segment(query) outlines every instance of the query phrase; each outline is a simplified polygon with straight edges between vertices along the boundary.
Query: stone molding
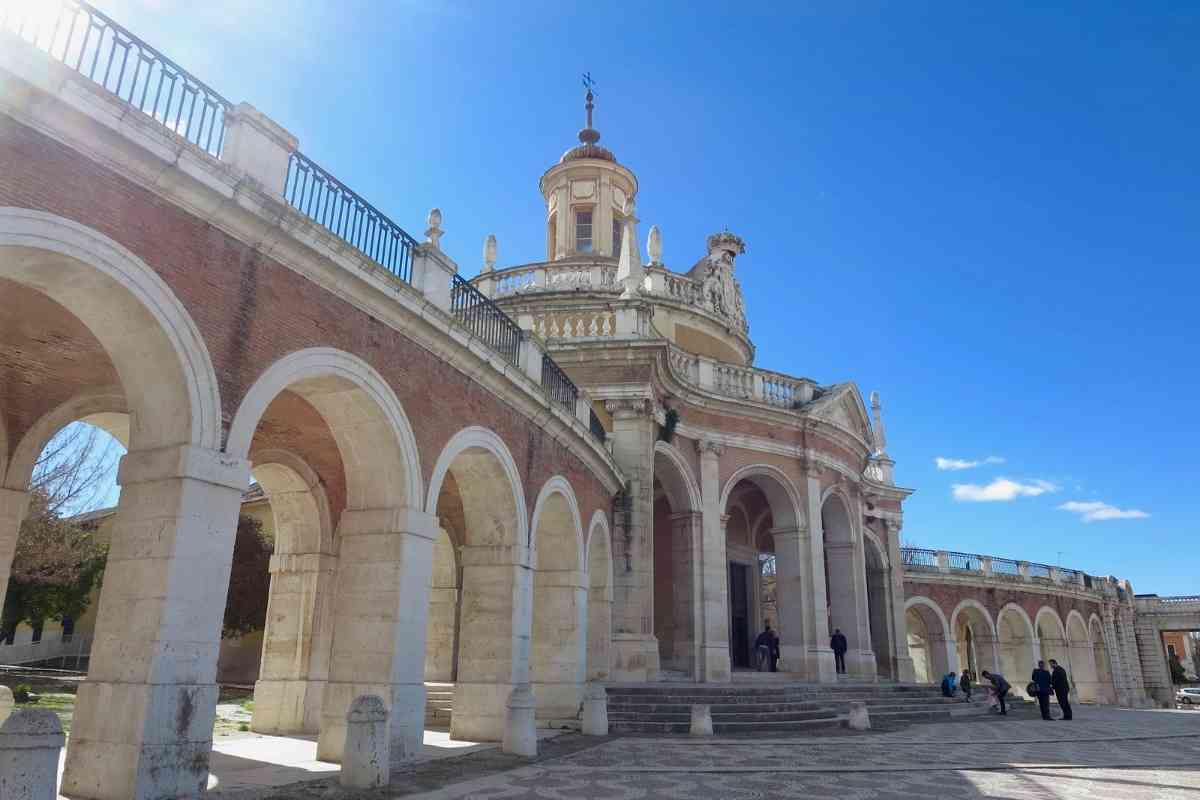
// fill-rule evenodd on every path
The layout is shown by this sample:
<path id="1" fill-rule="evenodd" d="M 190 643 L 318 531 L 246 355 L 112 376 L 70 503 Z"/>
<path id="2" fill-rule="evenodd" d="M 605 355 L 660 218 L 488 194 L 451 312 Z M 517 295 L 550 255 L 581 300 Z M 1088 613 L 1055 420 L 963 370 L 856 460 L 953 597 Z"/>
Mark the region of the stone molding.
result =
<path id="1" fill-rule="evenodd" d="M 516 544 L 528 548 L 530 541 L 530 522 L 520 470 L 503 440 L 494 431 L 478 426 L 469 426 L 459 431 L 447 442 L 439 456 L 432 472 L 425 503 L 428 513 L 436 517 L 438 499 L 445 476 L 456 457 L 465 450 L 477 448 L 487 451 L 498 461 L 510 484 L 516 516 Z"/>
<path id="2" fill-rule="evenodd" d="M 556 475 L 547 480 L 539 492 L 535 504 L 530 525 L 530 547 L 533 556 L 532 563 L 534 567 L 538 568 L 538 542 L 537 538 L 539 525 L 546 504 L 552 495 L 559 494 L 564 498 L 569 510 L 576 547 L 576 565 L 581 571 L 586 561 L 586 552 L 580 512 L 577 499 L 569 482 L 562 475 Z"/>
<path id="3" fill-rule="evenodd" d="M 131 451 L 121 458 L 116 482 L 122 487 L 169 479 L 192 479 L 244 492 L 250 481 L 250 471 L 249 462 L 224 453 L 191 445 L 179 445 L 149 450 Z"/>
<path id="4" fill-rule="evenodd" d="M 342 539 L 358 536 L 386 536 L 400 534 L 408 534 L 432 541 L 436 539 L 439 531 L 439 526 L 437 517 L 412 507 L 395 507 L 379 509 L 347 509 L 343 511 L 338 526 L 338 536 Z"/>
<path id="5" fill-rule="evenodd" d="M 96 413 L 110 412 L 129 413 L 124 393 L 118 385 L 86 390 L 64 402 L 38 419 L 16 445 L 6 473 L 0 471 L 0 486 L 23 491 L 28 487 L 36 462 L 48 442 L 67 424 Z M 128 449 L 130 443 L 126 441 L 121 444 Z"/>
<path id="6" fill-rule="evenodd" d="M 696 450 L 701 459 L 707 458 L 718 458 L 725 452 L 725 448 L 723 444 L 711 438 L 698 439 L 695 443 Z"/>

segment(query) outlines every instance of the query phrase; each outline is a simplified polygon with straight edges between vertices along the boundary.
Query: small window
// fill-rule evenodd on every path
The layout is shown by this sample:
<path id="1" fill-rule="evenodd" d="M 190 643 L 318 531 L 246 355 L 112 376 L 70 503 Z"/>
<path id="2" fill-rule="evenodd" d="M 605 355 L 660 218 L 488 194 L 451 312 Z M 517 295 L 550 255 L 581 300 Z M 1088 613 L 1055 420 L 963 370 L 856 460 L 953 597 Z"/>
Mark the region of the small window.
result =
<path id="1" fill-rule="evenodd" d="M 621 253 L 622 233 L 623 226 L 622 221 L 618 218 L 614 218 L 612 232 L 612 255 L 619 257 Z"/>
<path id="2" fill-rule="evenodd" d="M 593 249 L 592 224 L 592 211 L 588 209 L 576 211 L 576 251 L 582 253 L 590 253 Z"/>
<path id="3" fill-rule="evenodd" d="M 43 633 L 43 622 L 39 621 L 32 629 L 32 637 L 31 642 L 35 644 L 41 641 Z"/>

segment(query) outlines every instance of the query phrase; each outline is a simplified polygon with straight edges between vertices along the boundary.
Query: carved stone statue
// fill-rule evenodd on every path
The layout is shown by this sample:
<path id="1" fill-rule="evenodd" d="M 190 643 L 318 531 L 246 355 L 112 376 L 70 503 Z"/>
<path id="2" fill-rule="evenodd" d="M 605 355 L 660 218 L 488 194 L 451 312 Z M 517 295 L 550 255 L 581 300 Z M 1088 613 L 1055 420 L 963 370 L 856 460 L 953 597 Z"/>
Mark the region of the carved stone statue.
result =
<path id="1" fill-rule="evenodd" d="M 728 317 L 744 329 L 746 325 L 741 289 L 734 275 L 735 257 L 745 251 L 744 241 L 728 231 L 707 237 L 708 256 L 702 263 L 704 267 L 702 281 L 702 299 L 704 306 L 714 313 Z"/>
<path id="2" fill-rule="evenodd" d="M 652 225 L 649 231 L 647 248 L 650 261 L 652 265 L 662 265 L 662 237 L 659 229 L 656 225 Z"/>

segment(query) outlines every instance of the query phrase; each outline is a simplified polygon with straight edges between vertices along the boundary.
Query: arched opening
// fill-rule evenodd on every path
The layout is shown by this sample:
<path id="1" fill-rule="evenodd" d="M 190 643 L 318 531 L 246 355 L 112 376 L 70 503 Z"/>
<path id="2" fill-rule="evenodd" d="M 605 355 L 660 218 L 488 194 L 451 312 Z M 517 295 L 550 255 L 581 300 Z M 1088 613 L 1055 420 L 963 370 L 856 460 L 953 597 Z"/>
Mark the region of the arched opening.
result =
<path id="1" fill-rule="evenodd" d="M 1065 665 L 1068 670 L 1072 686 L 1077 692 L 1080 701 L 1091 703 L 1099 702 L 1099 689 L 1094 656 L 1087 626 L 1080 613 L 1074 610 L 1068 614 L 1067 629 L 1067 647 L 1070 659 L 1069 666 Z"/>
<path id="2" fill-rule="evenodd" d="M 950 625 L 954 640 L 953 651 L 957 659 L 957 663 L 951 663 L 950 667 L 960 673 L 965 669 L 978 681 L 983 670 L 993 671 L 1002 668 L 998 662 L 998 647 L 996 631 L 988 614 L 984 608 L 973 601 L 963 601 L 951 616 Z"/>
<path id="3" fill-rule="evenodd" d="M 534 569 L 530 672 L 537 708 L 536 717 L 542 723 L 573 719 L 580 708 L 586 665 L 587 627 L 587 585 L 583 565 L 583 539 L 577 503 L 569 484 L 563 478 L 553 478 L 544 487 L 535 506 L 532 525 Z"/>
<path id="4" fill-rule="evenodd" d="M 891 607 L 889 586 L 890 576 L 886 558 L 879 544 L 872 536 L 864 534 L 864 553 L 867 607 L 871 647 L 875 655 L 876 675 L 897 678 L 896 664 L 892 657 L 891 626 L 889 622 Z"/>
<path id="5" fill-rule="evenodd" d="M 938 683 L 943 676 L 957 666 L 950 661 L 948 642 L 949 631 L 946 621 L 935 604 L 927 598 L 914 597 L 907 600 L 905 614 L 908 652 L 913 661 L 915 678 L 918 683 Z"/>
<path id="6" fill-rule="evenodd" d="M 1036 664 L 1034 644 L 1034 631 L 1029 619 L 1019 607 L 1010 604 L 1002 609 L 997 618 L 997 633 L 1002 673 L 1016 686 L 1024 685 L 1020 682 L 1030 675 Z"/>
<path id="7" fill-rule="evenodd" d="M 533 588 L 529 551 L 531 544 L 524 494 L 516 466 L 503 441 L 493 432 L 474 427 L 458 432 L 445 447 L 433 471 L 427 504 L 451 542 L 459 543 L 458 633 L 439 634 L 439 640 L 449 635 L 458 641 L 450 728 L 453 738 L 471 741 L 500 741 L 505 733 L 506 704 L 515 686 L 529 683 Z"/>
<path id="8" fill-rule="evenodd" d="M 227 577 L 238 504 L 248 476 L 244 465 L 220 459 L 221 411 L 215 376 L 200 334 L 177 298 L 158 275 L 131 252 L 93 230 L 53 214 L 5 207 L 0 210 L 0 344 L 4 363 L 18 365 L 25 379 L 6 383 L 0 405 L 8 450 L 26 437 L 38 420 L 83 393 L 114 386 L 124 410 L 129 413 L 128 450 L 120 470 L 121 490 L 99 603 L 87 679 L 79 688 L 61 792 L 126 797 L 141 775 L 153 768 L 162 794 L 181 794 L 205 783 L 216 697 L 213 682 L 224 594 L 211 590 Z M 26 502 L 29 476 L 6 451 L 5 491 L 0 492 L 0 571 L 6 579 Z M 188 730 L 197 732 L 186 741 L 144 721 L 175 719 L 184 703 L 194 709 Z M 76 414 L 51 427 L 51 433 L 83 415 Z M 113 709 L 135 709 L 139 714 L 113 714 Z M 99 776 L 94 764 L 109 765 Z M 172 624 L 184 617 L 190 625 Z"/>
<path id="9" fill-rule="evenodd" d="M 821 508 L 826 578 L 826 594 L 829 634 L 839 630 L 847 639 L 846 669 L 849 674 L 868 677 L 874 676 L 876 667 L 874 654 L 871 649 L 871 636 L 866 602 L 865 559 L 860 560 L 861 549 L 856 545 L 856 533 L 845 501 L 838 493 L 831 493 Z"/>
<path id="10" fill-rule="evenodd" d="M 1039 646 L 1038 660 L 1043 660 L 1048 663 L 1050 659 L 1055 659 L 1066 669 L 1070 672 L 1070 654 L 1063 624 L 1057 613 L 1048 607 L 1042 607 L 1038 612 L 1036 617 L 1035 628 Z"/>
<path id="11" fill-rule="evenodd" d="M 695 594 L 700 591 L 699 578 L 696 574 L 701 532 L 699 492 L 683 457 L 672 447 L 660 441 L 656 446 L 654 460 L 653 551 L 653 586 L 654 632 L 658 642 L 660 670 L 667 675 L 699 677 L 699 655 L 702 633 L 699 629 Z"/>
<path id="12" fill-rule="evenodd" d="M 389 708 L 391 751 L 397 761 L 414 757 L 422 744 L 424 724 L 423 656 L 434 532 L 432 520 L 410 506 L 421 498 L 420 470 L 411 429 L 397 398 L 381 376 L 360 358 L 336 350 L 315 348 L 294 352 L 271 365 L 248 390 L 231 424 L 226 447 L 232 455 L 247 454 L 271 504 L 276 526 L 276 552 L 272 559 L 270 596 L 260 678 L 257 682 L 253 725 L 262 730 L 311 732 L 315 716 L 318 730 L 318 759 L 340 762 L 345 737 L 345 715 L 356 696 L 377 693 Z"/>
<path id="13" fill-rule="evenodd" d="M 1107 644 L 1099 617 L 1093 616 L 1089 623 L 1089 638 L 1092 649 L 1097 685 L 1097 702 L 1115 704 L 1117 699 L 1109 657 Z"/>
<path id="14" fill-rule="evenodd" d="M 816 679 L 820 677 L 811 653 L 819 643 L 811 611 L 811 599 L 803 594 L 813 585 L 809 573 L 812 559 L 810 541 L 800 528 L 797 494 L 786 475 L 769 465 L 752 465 L 738 470 L 727 481 L 721 498 L 726 526 L 726 542 L 730 658 L 733 669 L 758 669 L 753 644 L 768 623 L 779 637 L 780 660 L 776 669 Z"/>
<path id="15" fill-rule="evenodd" d="M 597 512 L 593 518 L 588 538 L 587 557 L 588 592 L 587 601 L 587 660 L 586 677 L 588 681 L 605 681 L 609 679 L 611 667 L 612 623 L 612 594 L 613 568 L 609 528 L 602 512 Z"/>

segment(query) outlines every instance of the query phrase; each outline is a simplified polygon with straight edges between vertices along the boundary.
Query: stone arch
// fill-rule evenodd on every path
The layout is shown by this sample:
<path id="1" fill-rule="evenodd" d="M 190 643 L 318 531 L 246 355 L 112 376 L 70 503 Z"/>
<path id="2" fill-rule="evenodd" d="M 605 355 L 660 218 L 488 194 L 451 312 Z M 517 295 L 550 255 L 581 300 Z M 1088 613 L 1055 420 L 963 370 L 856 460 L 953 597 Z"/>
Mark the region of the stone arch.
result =
<path id="1" fill-rule="evenodd" d="M 665 442 L 656 441 L 654 447 L 652 495 L 653 561 L 653 629 L 658 651 L 632 656 L 629 663 L 621 663 L 621 654 L 614 652 L 613 671 L 636 675 L 641 679 L 653 679 L 658 670 L 652 662 L 654 655 L 663 669 L 698 675 L 697 651 L 692 645 L 700 639 L 692 595 L 694 586 L 699 587 L 697 554 L 693 552 L 700 529 L 703 501 L 691 466 L 675 447 Z"/>
<path id="2" fill-rule="evenodd" d="M 893 643 L 890 574 L 886 552 L 876 536 L 863 524 L 862 529 L 866 591 L 866 598 L 871 650 L 875 653 L 876 674 L 898 679 L 898 666 L 892 654 L 897 650 Z"/>
<path id="3" fill-rule="evenodd" d="M 0 209 L 0 279 L 10 280 L 50 297 L 78 318 L 101 342 L 114 365 L 133 418 L 129 446 L 136 451 L 188 443 L 216 451 L 220 446 L 222 414 L 217 380 L 203 337 L 180 301 L 158 274 L 135 254 L 104 235 L 77 222 L 47 212 L 5 206 Z"/>
<path id="4" fill-rule="evenodd" d="M 732 490 L 743 480 L 751 482 L 760 489 L 766 497 L 772 513 L 774 527 L 792 529 L 800 527 L 804 520 L 799 493 L 790 479 L 783 471 L 773 465 L 763 464 L 751 464 L 743 467 L 734 472 L 726 482 L 721 494 L 719 507 L 723 509 L 727 508 Z"/>
<path id="5" fill-rule="evenodd" d="M 95 425 L 119 441 L 123 447 L 128 448 L 130 435 L 128 412 L 124 393 L 118 385 L 90 389 L 71 398 L 38 419 L 15 446 L 3 487 L 23 492 L 29 485 L 36 461 L 52 438 L 68 425 L 77 421 Z"/>
<path id="6" fill-rule="evenodd" d="M 1070 662 L 1065 626 L 1061 617 L 1057 611 L 1049 606 L 1042 605 L 1038 610 L 1034 618 L 1034 630 L 1038 646 L 1036 658 L 1042 660 L 1055 659 L 1066 668 Z"/>
<path id="7" fill-rule="evenodd" d="M 530 671 L 539 720 L 561 720 L 573 718 L 581 703 L 586 666 L 587 585 L 585 570 L 584 540 L 577 500 L 569 483 L 563 476 L 554 476 L 542 487 L 535 504 L 531 526 L 532 548 L 531 561 L 534 567 L 531 639 L 530 646 Z"/>
<path id="8" fill-rule="evenodd" d="M 294 392 L 314 407 L 323 416 L 339 446 L 346 475 L 348 508 L 386 508 L 419 507 L 422 496 L 420 458 L 412 428 L 397 397 L 383 377 L 360 357 L 331 348 L 310 348 L 288 354 L 270 365 L 248 390 L 234 416 L 226 443 L 226 452 L 240 458 L 247 457 L 255 431 L 269 404 L 284 391 Z"/>
<path id="9" fill-rule="evenodd" d="M 604 681 L 609 679 L 611 668 L 612 614 L 614 569 L 612 558 L 611 535 L 607 518 L 602 511 L 598 510 L 592 515 L 587 540 L 587 573 L 588 581 L 586 678 L 590 681 Z"/>
<path id="10" fill-rule="evenodd" d="M 1099 698 L 1098 676 L 1087 624 L 1082 615 L 1077 609 L 1071 609 L 1067 617 L 1066 626 L 1067 648 L 1069 663 L 1064 665 L 1068 671 L 1072 687 L 1078 694 L 1079 699 L 1084 702 L 1097 702 Z"/>
<path id="11" fill-rule="evenodd" d="M 529 683 L 533 590 L 530 521 L 520 474 L 509 450 L 497 433 L 475 425 L 457 432 L 444 447 L 434 467 L 427 494 L 426 508 L 458 543 L 461 580 L 457 635 L 470 646 L 459 648 L 450 735 L 469 741 L 498 741 L 505 737 L 506 702 L 515 688 Z"/>
<path id="12" fill-rule="evenodd" d="M 907 599 L 905 605 L 906 634 L 909 655 L 913 660 L 917 682 L 938 683 L 943 675 L 957 667 L 953 654 L 953 640 L 948 622 L 939 605 L 927 597 L 914 596 Z"/>
<path id="13" fill-rule="evenodd" d="M 1090 642 L 1092 649 L 1095 671 L 1097 678 L 1097 701 L 1113 704 L 1117 703 L 1117 698 L 1109 656 L 1109 652 L 1103 624 L 1099 616 L 1093 613 L 1089 619 L 1088 629 Z"/>
<path id="14" fill-rule="evenodd" d="M 987 608 L 973 598 L 964 598 L 957 604 L 949 619 L 950 630 L 957 659 L 957 671 L 966 670 L 978 679 L 983 670 L 991 671 L 1000 669 L 996 626 Z"/>
<path id="15" fill-rule="evenodd" d="M 1034 626 L 1028 615 L 1020 605 L 1010 602 L 1003 606 L 997 616 L 996 622 L 998 643 L 1000 654 L 1001 670 L 1012 682 L 1032 672 L 1037 662 L 1036 635 Z M 1022 684 L 1014 682 L 1015 687 Z"/>
<path id="16" fill-rule="evenodd" d="M 872 649 L 867 598 L 865 553 L 862 544 L 861 527 L 854 518 L 852 501 L 840 487 L 836 485 L 827 489 L 822 495 L 821 510 L 821 523 L 829 633 L 840 630 L 847 640 L 846 669 L 850 674 L 865 677 L 874 677 L 877 667 L 874 653 Z"/>

